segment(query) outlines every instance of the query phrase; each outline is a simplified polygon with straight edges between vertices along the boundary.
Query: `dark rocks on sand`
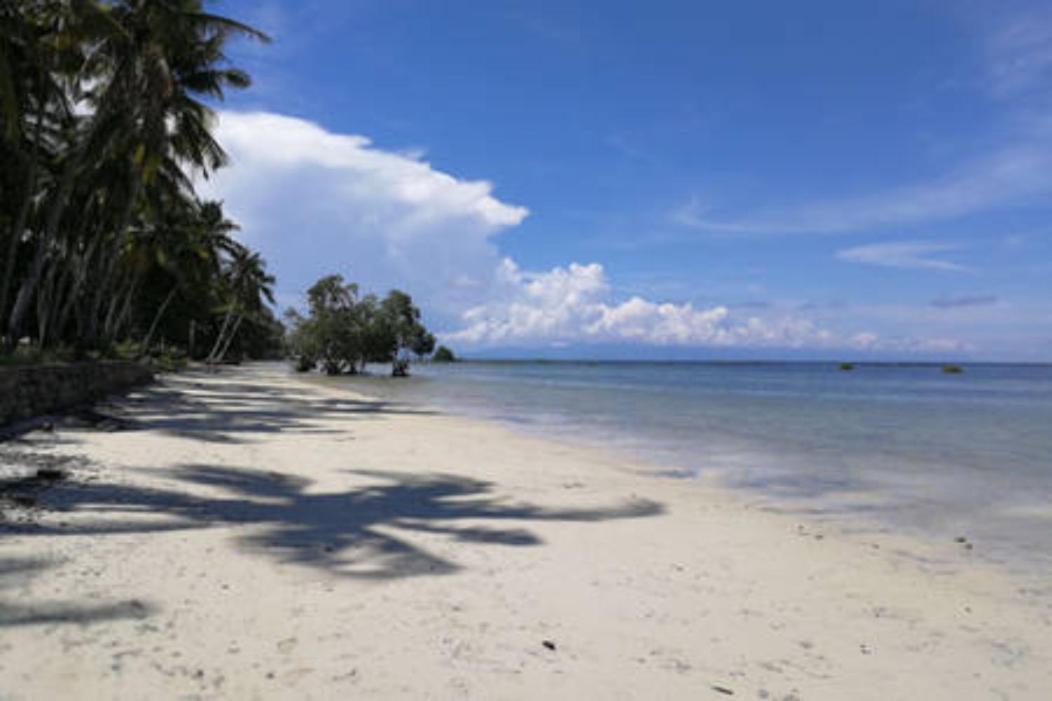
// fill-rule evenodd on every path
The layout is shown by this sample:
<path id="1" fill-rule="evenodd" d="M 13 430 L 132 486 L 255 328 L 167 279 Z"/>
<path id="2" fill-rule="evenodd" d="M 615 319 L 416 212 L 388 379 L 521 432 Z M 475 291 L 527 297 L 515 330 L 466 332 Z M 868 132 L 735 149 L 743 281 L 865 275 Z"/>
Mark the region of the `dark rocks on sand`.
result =
<path id="1" fill-rule="evenodd" d="M 36 475 L 36 479 L 47 481 L 57 481 L 62 480 L 68 477 L 68 473 L 60 469 L 48 467 L 37 468 Z"/>

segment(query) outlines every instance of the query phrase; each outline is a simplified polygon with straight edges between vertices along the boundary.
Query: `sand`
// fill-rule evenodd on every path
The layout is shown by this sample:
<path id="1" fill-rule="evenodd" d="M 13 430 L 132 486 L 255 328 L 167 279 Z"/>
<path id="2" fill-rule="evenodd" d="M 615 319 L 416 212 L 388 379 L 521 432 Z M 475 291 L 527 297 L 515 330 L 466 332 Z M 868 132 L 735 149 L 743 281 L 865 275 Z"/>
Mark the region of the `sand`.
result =
<path id="1" fill-rule="evenodd" d="M 655 468 L 592 449 L 515 434 L 501 426 L 367 400 L 350 392 L 292 378 L 276 365 L 179 374 L 101 409 L 118 420 L 91 426 L 69 421 L 0 445 L 0 460 L 9 474 L 48 463 L 71 473 L 49 488 L 26 481 L 21 505 L 5 503 L 0 542 L 0 697 L 7 699 L 121 698 L 750 699 L 1048 699 L 1052 697 L 1052 596 L 1047 582 L 992 565 L 964 543 L 927 541 L 816 521 L 740 492 L 655 474 Z"/>

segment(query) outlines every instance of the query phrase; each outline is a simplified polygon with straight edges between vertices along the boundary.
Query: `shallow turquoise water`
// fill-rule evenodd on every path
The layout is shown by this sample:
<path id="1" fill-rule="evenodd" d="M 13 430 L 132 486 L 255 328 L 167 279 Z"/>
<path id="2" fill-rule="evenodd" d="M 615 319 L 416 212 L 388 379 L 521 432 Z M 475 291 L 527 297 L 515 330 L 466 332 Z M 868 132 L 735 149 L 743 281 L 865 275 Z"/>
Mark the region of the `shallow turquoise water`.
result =
<path id="1" fill-rule="evenodd" d="M 960 375 L 943 374 L 938 366 L 860 366 L 846 373 L 833 364 L 592 363 L 548 362 L 469 362 L 417 368 L 408 382 L 369 377 L 345 380 L 356 388 L 392 399 L 425 402 L 451 412 L 499 420 L 526 430 L 614 448 L 678 470 L 686 476 L 705 474 L 798 510 L 950 538 L 965 534 L 985 555 L 997 559 L 1052 564 L 1052 366 L 973 365 Z"/>

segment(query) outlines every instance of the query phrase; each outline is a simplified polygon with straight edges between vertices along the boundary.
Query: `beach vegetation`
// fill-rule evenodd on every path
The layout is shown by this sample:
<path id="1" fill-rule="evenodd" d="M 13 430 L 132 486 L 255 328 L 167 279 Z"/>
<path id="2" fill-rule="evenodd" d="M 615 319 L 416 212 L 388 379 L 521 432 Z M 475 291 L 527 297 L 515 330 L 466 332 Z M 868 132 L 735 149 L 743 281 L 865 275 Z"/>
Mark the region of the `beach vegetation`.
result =
<path id="1" fill-rule="evenodd" d="M 169 358 L 174 346 L 185 356 L 216 361 L 279 349 L 282 335 L 268 306 L 274 281 L 261 258 L 234 237 L 238 225 L 228 219 L 220 203 L 200 198 L 193 185 L 222 167 L 228 159 L 214 132 L 216 116 L 211 106 L 229 91 L 249 87 L 250 76 L 230 63 L 225 52 L 232 38 L 268 41 L 262 33 L 240 22 L 206 12 L 201 0 L 83 0 L 0 1 L 0 231 L 0 345 L 5 356 L 27 355 L 26 346 L 45 359 L 60 350 L 78 359 L 115 356 L 134 340 L 139 357 Z"/>
<path id="2" fill-rule="evenodd" d="M 296 371 L 307 372 L 318 368 L 328 375 L 361 374 L 369 363 L 390 364 L 393 377 L 408 376 L 411 357 L 426 357 L 434 351 L 435 337 L 423 325 L 420 311 L 408 293 L 393 289 L 382 299 L 373 294 L 361 295 L 357 283 L 347 283 L 341 275 L 328 275 L 318 280 L 307 292 L 308 303 L 306 316 L 291 308 L 285 315 L 287 330 L 286 345 Z"/>
<path id="3" fill-rule="evenodd" d="M 441 344 L 434 353 L 432 357 L 432 362 L 445 363 L 450 363 L 455 362 L 458 360 L 453 351 L 449 348 Z"/>

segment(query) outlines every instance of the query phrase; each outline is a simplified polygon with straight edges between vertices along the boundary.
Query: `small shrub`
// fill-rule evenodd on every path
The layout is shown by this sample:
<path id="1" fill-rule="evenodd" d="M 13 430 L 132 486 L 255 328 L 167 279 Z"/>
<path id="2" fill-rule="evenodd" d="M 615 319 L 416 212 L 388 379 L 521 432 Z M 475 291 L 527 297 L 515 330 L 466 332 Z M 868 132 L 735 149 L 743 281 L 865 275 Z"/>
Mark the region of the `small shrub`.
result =
<path id="1" fill-rule="evenodd" d="M 144 349 L 138 341 L 127 340 L 116 344 L 112 349 L 112 353 L 115 358 L 123 360 L 133 360 L 142 357 Z"/>
<path id="2" fill-rule="evenodd" d="M 175 372 L 184 369 L 188 363 L 188 358 L 186 352 L 179 348 L 172 347 L 153 355 L 150 359 L 150 363 L 154 368 L 160 372 Z"/>
<path id="3" fill-rule="evenodd" d="M 24 341 L 17 345 L 13 352 L 9 355 L 0 356 L 0 365 L 14 365 L 12 366 L 64 363 L 72 362 L 78 359 L 74 349 L 64 346 L 51 347 L 44 350 L 37 346 Z"/>

